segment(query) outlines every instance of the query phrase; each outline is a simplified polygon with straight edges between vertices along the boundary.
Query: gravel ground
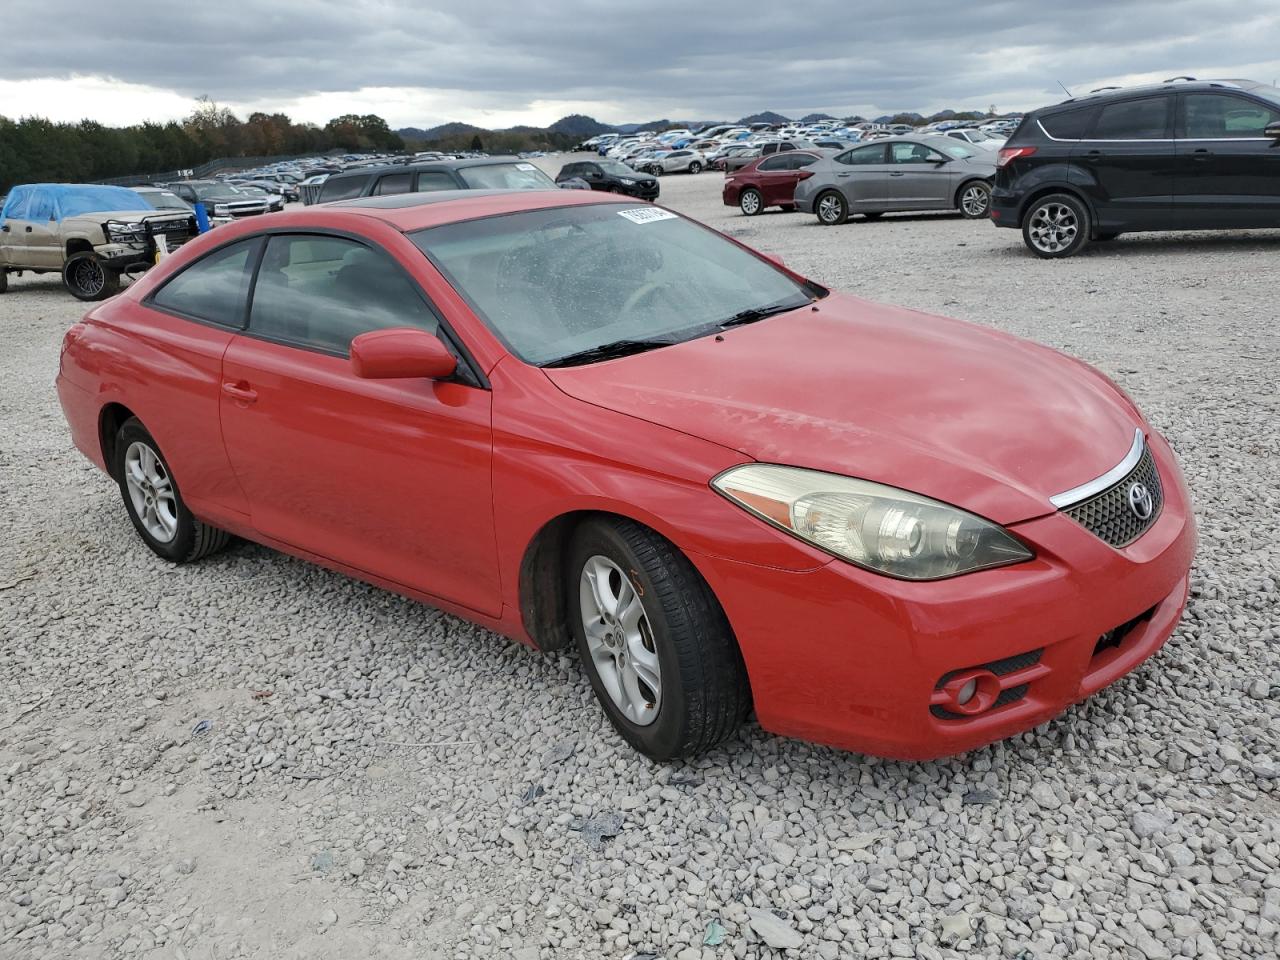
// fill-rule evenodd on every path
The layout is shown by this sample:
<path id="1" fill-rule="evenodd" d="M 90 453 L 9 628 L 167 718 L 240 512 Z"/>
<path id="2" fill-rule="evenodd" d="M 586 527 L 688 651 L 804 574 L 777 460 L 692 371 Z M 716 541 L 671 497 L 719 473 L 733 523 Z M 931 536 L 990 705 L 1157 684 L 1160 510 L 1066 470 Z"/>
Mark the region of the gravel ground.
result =
<path id="1" fill-rule="evenodd" d="M 947 216 L 896 217 L 826 229 L 804 214 L 745 217 L 720 206 L 718 174 L 664 178 L 663 201 L 784 259 L 813 278 L 869 297 L 958 316 L 1038 339 L 1095 363 L 1127 387 L 1179 452 L 1196 501 L 1202 539 L 1187 617 L 1165 649 L 1132 675 L 1037 731 L 952 761 L 891 763 L 771 737 L 754 725 L 698 762 L 657 767 L 631 753 L 608 728 L 575 659 L 540 655 L 453 618 L 307 564 L 244 543 L 191 568 L 166 567 L 137 541 L 112 485 L 71 447 L 52 387 L 61 334 L 83 311 L 51 278 L 18 278 L 0 304 L 6 347 L 0 359 L 0 483 L 4 488 L 0 591 L 0 957 L 27 958 L 534 958 L 1135 957 L 1274 957 L 1280 940 L 1280 626 L 1278 614 L 1280 458 L 1275 297 L 1280 233 L 1123 238 L 1060 264 L 1031 259 L 1015 233 Z"/>

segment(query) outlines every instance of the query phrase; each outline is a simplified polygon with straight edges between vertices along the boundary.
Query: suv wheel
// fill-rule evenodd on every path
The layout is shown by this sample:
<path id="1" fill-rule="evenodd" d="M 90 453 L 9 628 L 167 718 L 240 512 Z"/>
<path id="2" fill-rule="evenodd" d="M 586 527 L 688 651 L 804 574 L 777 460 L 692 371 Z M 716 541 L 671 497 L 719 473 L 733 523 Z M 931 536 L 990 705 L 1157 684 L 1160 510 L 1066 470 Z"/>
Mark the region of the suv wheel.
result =
<path id="1" fill-rule="evenodd" d="M 0 268 L 0 294 L 7 292 L 8 283 L 7 274 L 7 270 Z"/>
<path id="2" fill-rule="evenodd" d="M 120 272 L 105 267 L 96 253 L 85 251 L 74 255 L 67 260 L 63 269 L 64 283 L 73 296 L 83 301 L 98 301 L 108 298 L 120 290 Z"/>
<path id="3" fill-rule="evenodd" d="M 1024 241 L 1029 249 L 1038 256 L 1044 258 L 1062 258 L 1074 255 L 1088 243 L 1091 230 L 1089 211 L 1082 202 L 1075 197 L 1067 194 L 1051 194 L 1037 200 L 1024 215 L 1022 229 Z"/>
<path id="4" fill-rule="evenodd" d="M 819 195 L 814 202 L 814 209 L 819 223 L 827 226 L 843 224 L 848 220 L 848 208 L 845 199 L 838 191 L 830 190 Z"/>
<path id="5" fill-rule="evenodd" d="M 991 192 L 990 186 L 983 181 L 974 181 L 963 186 L 959 193 L 957 205 L 966 219 L 984 219 L 989 217 Z"/>

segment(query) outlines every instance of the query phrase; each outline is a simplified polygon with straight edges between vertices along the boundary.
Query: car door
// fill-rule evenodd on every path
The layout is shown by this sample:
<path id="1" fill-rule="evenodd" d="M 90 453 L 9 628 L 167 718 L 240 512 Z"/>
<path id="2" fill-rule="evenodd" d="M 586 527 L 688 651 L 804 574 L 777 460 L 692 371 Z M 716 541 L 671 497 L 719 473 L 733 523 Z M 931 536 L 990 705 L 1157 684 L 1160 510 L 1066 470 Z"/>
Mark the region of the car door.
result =
<path id="1" fill-rule="evenodd" d="M 397 195 L 411 192 L 412 188 L 413 174 L 408 172 L 399 172 L 401 173 L 387 174 L 379 177 L 371 195 Z"/>
<path id="2" fill-rule="evenodd" d="M 1212 228 L 1280 226 L 1280 141 L 1265 135 L 1266 128 L 1280 123 L 1280 108 L 1241 95 L 1216 92 L 1187 92 L 1179 95 L 1176 141 L 1177 170 L 1173 195 L 1173 226 Z"/>
<path id="3" fill-rule="evenodd" d="M 14 187 L 7 197 L 3 208 L 0 228 L 0 262 L 10 268 L 21 268 L 30 266 L 26 260 L 26 252 L 29 221 L 27 217 L 27 211 L 34 188 L 27 186 Z"/>
<path id="4" fill-rule="evenodd" d="M 28 265 L 34 269 L 60 271 L 64 260 L 57 214 L 56 198 L 49 190 L 39 187 L 33 190 L 26 213 L 26 220 L 23 226 L 25 241 L 25 259 Z"/>
<path id="5" fill-rule="evenodd" d="M 578 175 L 586 181 L 592 190 L 603 191 L 610 191 L 614 184 L 610 179 L 605 177 L 602 170 L 598 164 L 588 162 L 580 164 L 580 171 Z"/>
<path id="6" fill-rule="evenodd" d="M 950 185 L 952 179 L 947 160 L 941 153 L 925 144 L 913 141 L 895 141 L 889 143 L 888 157 L 890 170 L 886 183 L 886 202 L 894 208 L 903 210 L 950 209 L 953 205 Z"/>
<path id="7" fill-rule="evenodd" d="M 310 233 L 270 236 L 252 292 L 247 331 L 230 344 L 223 365 L 222 427 L 231 462 L 248 499 L 253 526 L 276 541 L 488 615 L 500 612 L 491 486 L 490 393 L 464 372 L 451 380 L 365 380 L 354 375 L 347 356 L 352 338 L 371 329 L 415 326 L 450 337 L 419 288 L 385 251 L 349 237 Z"/>
<path id="8" fill-rule="evenodd" d="M 1172 128 L 1174 96 L 1163 94 L 1102 104 L 1089 135 L 1071 150 L 1071 164 L 1083 173 L 1088 195 L 1100 225 L 1107 229 L 1160 229 L 1168 225 L 1172 209 L 1176 162 Z"/>
<path id="9" fill-rule="evenodd" d="M 855 148 L 834 158 L 835 184 L 846 198 L 850 211 L 855 212 L 864 209 L 882 209 L 887 195 L 887 177 L 891 169 L 886 160 L 886 144 L 877 143 Z"/>
<path id="10" fill-rule="evenodd" d="M 780 161 L 782 165 L 777 181 L 772 185 L 772 192 L 766 203 L 786 205 L 793 203 L 796 185 L 802 177 L 805 168 L 815 163 L 818 159 L 817 155 L 796 151 L 778 155 L 769 162 Z"/>
<path id="11" fill-rule="evenodd" d="M 754 169 L 750 179 L 754 180 L 763 198 L 763 206 L 773 206 L 791 202 L 794 186 L 790 158 L 782 154 L 776 154 L 761 160 Z"/>

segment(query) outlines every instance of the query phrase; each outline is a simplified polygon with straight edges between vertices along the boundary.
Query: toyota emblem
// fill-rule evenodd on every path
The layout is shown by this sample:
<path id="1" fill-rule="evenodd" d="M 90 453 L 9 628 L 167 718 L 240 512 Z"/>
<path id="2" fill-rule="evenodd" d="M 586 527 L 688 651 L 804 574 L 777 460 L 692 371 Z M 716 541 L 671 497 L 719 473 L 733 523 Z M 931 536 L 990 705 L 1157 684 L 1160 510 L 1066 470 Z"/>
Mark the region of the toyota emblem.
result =
<path id="1" fill-rule="evenodd" d="M 1144 521 L 1150 518 L 1153 512 L 1154 506 L 1152 494 L 1146 486 L 1139 482 L 1135 482 L 1128 489 L 1127 498 L 1130 509 L 1137 518 Z"/>

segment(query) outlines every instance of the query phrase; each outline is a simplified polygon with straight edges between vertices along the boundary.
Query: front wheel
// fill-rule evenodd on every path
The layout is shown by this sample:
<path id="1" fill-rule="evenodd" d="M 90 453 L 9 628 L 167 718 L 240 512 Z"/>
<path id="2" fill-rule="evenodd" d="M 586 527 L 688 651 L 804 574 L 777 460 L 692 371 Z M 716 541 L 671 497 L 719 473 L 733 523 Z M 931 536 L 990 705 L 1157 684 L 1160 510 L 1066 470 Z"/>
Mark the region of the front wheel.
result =
<path id="1" fill-rule="evenodd" d="M 74 255 L 66 261 L 63 271 L 64 283 L 73 296 L 82 301 L 98 301 L 108 298 L 120 290 L 120 272 L 104 266 L 97 254 L 86 251 Z"/>
<path id="2" fill-rule="evenodd" d="M 819 223 L 827 226 L 844 224 L 848 218 L 848 207 L 843 195 L 833 189 L 821 194 L 816 198 L 814 208 Z"/>
<path id="3" fill-rule="evenodd" d="M 122 425 L 115 438 L 113 473 L 118 481 L 127 513 L 140 536 L 149 548 L 160 557 L 175 563 L 191 562 L 219 550 L 229 542 L 229 534 L 195 518 L 185 505 L 172 472 L 155 441 L 137 418 L 131 418 Z"/>
<path id="4" fill-rule="evenodd" d="M 763 201 L 762 196 L 759 191 L 753 188 L 748 188 L 741 193 L 739 203 L 742 213 L 747 216 L 754 216 L 759 214 L 763 209 Z"/>
<path id="5" fill-rule="evenodd" d="M 991 187 L 984 182 L 978 181 L 964 185 L 959 192 L 957 205 L 965 219 L 983 219 L 989 217 L 990 209 Z"/>
<path id="6" fill-rule="evenodd" d="M 1033 253 L 1042 258 L 1053 259 L 1072 256 L 1088 243 L 1091 227 L 1089 211 L 1082 202 L 1072 195 L 1064 194 L 1052 194 L 1037 200 L 1024 214 L 1022 230 L 1025 244 Z"/>
<path id="7" fill-rule="evenodd" d="M 645 756 L 660 761 L 698 754 L 734 734 L 750 708 L 750 689 L 742 656 L 721 607 L 694 567 L 674 545 L 652 531 L 630 521 L 601 519 L 586 522 L 574 535 L 566 574 L 571 624 L 588 677 L 607 717 L 624 739 Z"/>
<path id="8" fill-rule="evenodd" d="M 689 164 L 688 171 L 691 174 L 697 174 L 701 172 L 702 168 L 702 164 L 698 161 L 693 161 Z"/>

